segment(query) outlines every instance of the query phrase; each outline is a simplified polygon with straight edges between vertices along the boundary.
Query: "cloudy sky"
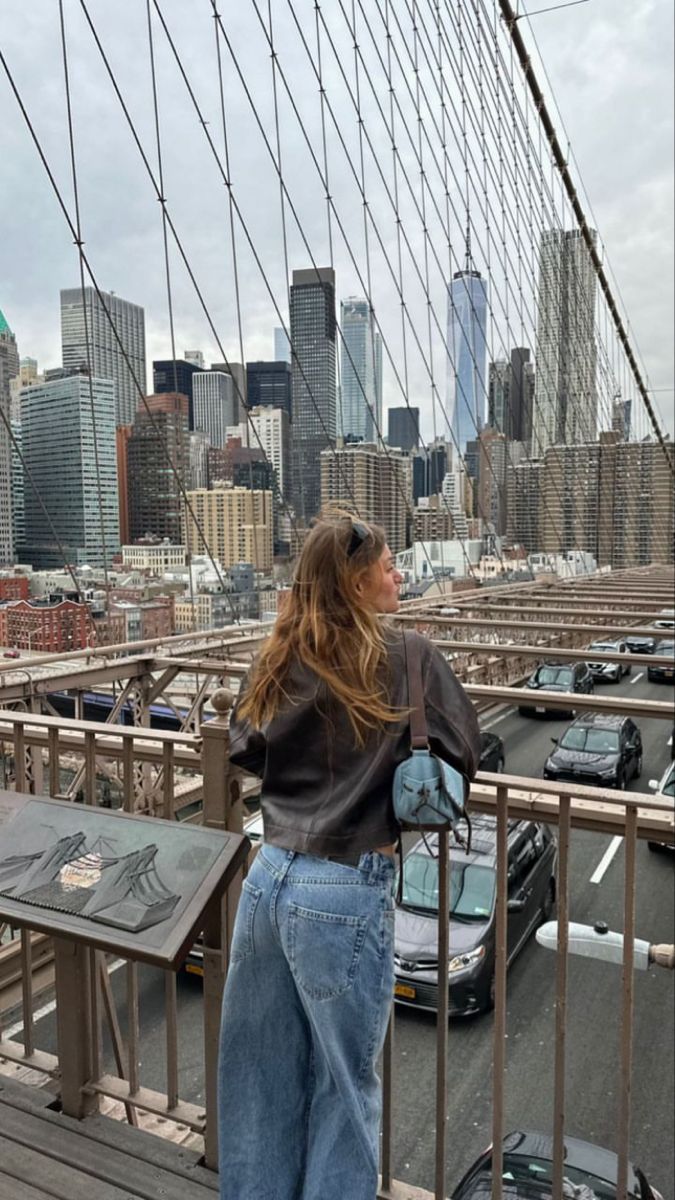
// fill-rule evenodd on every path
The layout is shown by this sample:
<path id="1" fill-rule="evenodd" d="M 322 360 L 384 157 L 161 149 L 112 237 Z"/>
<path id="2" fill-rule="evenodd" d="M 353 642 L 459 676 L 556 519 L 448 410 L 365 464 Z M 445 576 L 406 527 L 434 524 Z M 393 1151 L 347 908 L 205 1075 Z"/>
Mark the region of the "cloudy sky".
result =
<path id="1" fill-rule="evenodd" d="M 273 35 L 284 80 L 278 75 L 279 133 L 285 183 L 286 255 L 277 175 L 259 126 L 277 152 L 266 1 L 222 5 L 225 37 L 219 40 L 230 181 L 237 209 L 232 216 L 221 170 L 225 166 L 220 84 L 214 24 L 210 0 L 163 0 L 152 8 L 165 197 L 217 333 L 211 329 L 174 244 L 170 261 L 177 351 L 201 347 L 208 359 L 241 358 L 230 221 L 234 221 L 244 359 L 272 357 L 273 327 L 286 317 L 285 270 L 335 261 L 338 299 L 370 289 L 385 339 L 385 405 L 401 403 L 403 389 L 421 407 L 425 432 L 442 431 L 445 384 L 445 279 L 462 264 L 467 179 L 474 263 L 491 278 L 490 355 L 497 357 L 519 341 L 533 342 L 537 232 L 550 218 L 570 224 L 559 186 L 548 173 L 530 178 L 528 201 L 523 153 L 508 156 L 515 143 L 506 103 L 496 100 L 509 72 L 509 45 L 500 30 L 501 57 L 496 67 L 485 32 L 494 18 L 494 0 L 475 0 L 485 23 L 477 29 L 474 0 L 448 0 L 442 29 L 435 28 L 432 0 L 417 0 L 424 166 L 429 186 L 420 190 L 410 0 L 390 2 L 398 175 L 393 173 L 383 0 L 357 0 L 360 103 L 365 122 L 364 169 L 371 219 L 364 233 L 350 0 L 334 0 L 322 7 L 321 43 L 329 185 L 334 204 L 329 231 L 326 215 L 321 117 L 317 91 L 315 14 L 311 0 L 272 0 Z M 556 98 L 558 135 L 569 142 L 587 213 L 598 231 L 652 389 L 673 387 L 673 6 L 671 0 L 591 0 L 521 22 L 522 33 L 536 60 L 535 36 L 544 66 L 536 65 L 546 94 Z M 160 209 L 78 0 L 64 0 L 83 239 L 99 286 L 145 306 L 148 361 L 171 354 Z M 20 353 L 51 367 L 60 362 L 59 289 L 77 284 L 78 262 L 72 239 L 4 72 L 0 68 L 0 305 L 18 338 Z M 0 46 L 69 210 L 73 207 L 58 9 L 53 0 L 4 0 L 0 9 Z M 154 172 L 157 166 L 145 0 L 87 0 L 87 6 Z M 221 161 L 220 169 L 204 135 L 160 23 L 158 7 L 167 23 Z M 429 54 L 443 45 L 447 119 L 445 168 L 441 148 L 438 73 Z M 602 321 L 606 370 L 626 389 L 626 371 Z M 673 392 L 654 390 L 664 425 L 672 430 Z M 403 245 L 400 277 L 393 193 L 398 184 Z M 400 278 L 408 312 L 404 344 L 397 287 Z M 538 213 L 532 214 L 532 197 L 544 188 L 553 192 Z M 519 11 L 549 7 L 550 0 L 520 1 Z M 467 87 L 464 111 L 456 75 L 462 69 Z M 499 185 L 499 139 L 506 158 Z"/>

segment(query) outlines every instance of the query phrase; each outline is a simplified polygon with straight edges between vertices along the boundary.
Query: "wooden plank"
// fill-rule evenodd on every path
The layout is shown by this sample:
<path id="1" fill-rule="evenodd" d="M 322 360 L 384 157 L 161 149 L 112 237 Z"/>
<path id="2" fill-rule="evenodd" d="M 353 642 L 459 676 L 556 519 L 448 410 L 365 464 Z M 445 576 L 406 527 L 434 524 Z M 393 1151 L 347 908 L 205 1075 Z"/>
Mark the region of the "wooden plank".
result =
<path id="1" fill-rule="evenodd" d="M 36 1190 L 33 1186 L 15 1178 L 1 1173 L 0 1176 L 0 1200 L 50 1200 L 48 1194 L 42 1190 Z"/>
<path id="2" fill-rule="evenodd" d="M 91 1174 L 73 1166 L 70 1162 L 63 1163 L 35 1148 L 0 1134 L 0 1161 L 4 1162 L 3 1172 L 9 1179 L 25 1182 L 38 1191 L 38 1195 L 49 1200 L 91 1200 L 92 1194 L 96 1195 L 96 1200 L 135 1200 L 145 1195 L 129 1188 L 122 1189 L 110 1184 L 98 1173 L 95 1193 L 93 1192 Z"/>
<path id="3" fill-rule="evenodd" d="M 78 1164 L 77 1170 L 89 1180 L 86 1200 L 94 1193 L 98 1200 L 106 1200 L 98 1185 L 92 1190 L 92 1179 L 100 1180 L 115 1188 L 110 1200 L 118 1200 L 116 1189 L 122 1189 L 119 1200 L 155 1200 L 159 1195 L 165 1200 L 186 1200 L 186 1179 L 190 1179 L 190 1200 L 212 1200 L 217 1187 L 217 1177 L 208 1172 L 195 1172 L 197 1156 L 173 1144 L 106 1118 L 97 1118 L 107 1123 L 109 1136 L 103 1141 L 88 1134 L 95 1118 L 86 1118 L 80 1122 L 49 1110 L 30 1115 L 14 1106 L 2 1105 L 0 1109 L 0 1128 L 4 1137 L 17 1147 L 38 1147 L 41 1155 L 55 1164 Z M 79 1200 L 79 1192 L 65 1192 L 64 1200 Z M 18 1172 L 18 1176 L 35 1184 L 32 1176 Z M 0 1161 L 4 1161 L 0 1142 Z M 208 1182 L 202 1183 L 201 1174 Z M 194 1168 L 189 1170 L 190 1159 Z"/>
<path id="4" fill-rule="evenodd" d="M 54 1103 L 54 1094 L 46 1088 L 38 1088 L 0 1075 L 0 1128 L 3 1120 L 3 1100 L 21 1114 L 38 1115 L 62 1128 L 72 1128 L 78 1134 L 103 1147 L 112 1146 L 127 1155 L 171 1171 L 183 1178 L 198 1182 L 212 1191 L 218 1191 L 217 1175 L 199 1165 L 201 1156 L 192 1149 L 148 1132 L 132 1129 L 128 1125 L 101 1114 L 92 1115 L 84 1122 L 73 1121 L 46 1107 Z"/>

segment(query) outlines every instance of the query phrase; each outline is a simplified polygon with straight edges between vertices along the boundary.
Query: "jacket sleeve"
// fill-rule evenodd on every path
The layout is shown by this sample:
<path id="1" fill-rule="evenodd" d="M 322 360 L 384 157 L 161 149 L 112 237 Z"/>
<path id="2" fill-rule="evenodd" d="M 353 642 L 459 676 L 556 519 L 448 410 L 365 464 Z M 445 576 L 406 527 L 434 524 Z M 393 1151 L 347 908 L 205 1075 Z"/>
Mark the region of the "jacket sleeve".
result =
<path id="1" fill-rule="evenodd" d="M 426 651 L 422 658 L 423 682 L 425 697 L 425 708 L 430 745 L 433 752 L 458 770 L 470 781 L 474 778 L 480 763 L 480 734 L 476 712 L 464 689 L 441 652 L 426 640 Z"/>
<path id="2" fill-rule="evenodd" d="M 246 690 L 248 675 L 242 682 L 239 694 L 231 714 L 230 723 L 230 761 L 236 765 L 262 778 L 264 774 L 266 761 L 266 741 L 263 731 L 254 729 L 248 720 L 238 718 L 238 708 Z"/>

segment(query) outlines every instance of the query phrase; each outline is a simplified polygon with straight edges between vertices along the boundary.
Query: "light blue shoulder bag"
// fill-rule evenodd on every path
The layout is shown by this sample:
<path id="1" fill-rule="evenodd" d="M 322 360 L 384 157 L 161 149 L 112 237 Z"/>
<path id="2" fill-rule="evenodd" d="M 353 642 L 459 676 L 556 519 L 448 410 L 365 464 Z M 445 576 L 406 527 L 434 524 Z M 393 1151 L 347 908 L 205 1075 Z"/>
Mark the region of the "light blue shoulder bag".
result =
<path id="1" fill-rule="evenodd" d="M 410 714 L 411 755 L 396 768 L 393 783 L 393 802 L 395 815 L 401 825 L 419 830 L 452 829 L 460 842 L 464 840 L 456 833 L 460 819 L 467 822 L 470 838 L 470 825 L 465 806 L 468 792 L 468 782 L 458 770 L 430 751 L 425 711 L 420 648 L 418 641 L 410 641 L 403 632 L 404 652 L 408 682 Z"/>

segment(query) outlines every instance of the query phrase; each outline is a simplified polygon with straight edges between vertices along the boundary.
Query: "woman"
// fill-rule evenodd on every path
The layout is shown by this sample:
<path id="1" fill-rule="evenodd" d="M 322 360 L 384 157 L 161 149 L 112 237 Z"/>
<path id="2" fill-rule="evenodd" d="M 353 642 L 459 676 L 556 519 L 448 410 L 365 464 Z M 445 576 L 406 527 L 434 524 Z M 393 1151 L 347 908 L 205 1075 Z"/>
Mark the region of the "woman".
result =
<path id="1" fill-rule="evenodd" d="M 395 767 L 411 753 L 402 634 L 379 619 L 398 610 L 401 579 L 381 529 L 341 513 L 320 517 L 305 540 L 289 597 L 240 694 L 231 723 L 231 761 L 260 776 L 264 842 L 243 885 L 223 1003 L 219 1107 L 221 1200 L 376 1200 L 380 1093 L 375 1067 L 382 1048 L 393 992 L 394 848 L 399 832 L 392 812 L 391 791 Z M 418 634 L 421 647 L 430 748 L 471 778 L 479 760 L 478 728 L 474 710 L 442 655 Z"/>

